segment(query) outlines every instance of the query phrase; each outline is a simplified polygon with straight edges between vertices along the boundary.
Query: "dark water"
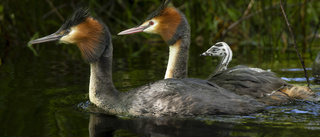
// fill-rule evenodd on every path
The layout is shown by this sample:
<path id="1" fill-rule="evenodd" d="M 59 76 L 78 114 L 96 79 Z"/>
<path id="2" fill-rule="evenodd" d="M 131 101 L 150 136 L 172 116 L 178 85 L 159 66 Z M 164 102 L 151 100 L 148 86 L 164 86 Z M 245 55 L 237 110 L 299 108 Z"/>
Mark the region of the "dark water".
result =
<path id="1" fill-rule="evenodd" d="M 305 136 L 320 136 L 320 104 L 303 101 L 298 101 L 278 106 L 271 106 L 264 112 L 242 116 L 221 116 L 199 117 L 184 119 L 162 118 L 155 119 L 149 118 L 131 118 L 110 116 L 101 114 L 90 113 L 82 110 L 88 103 L 89 65 L 83 61 L 76 46 L 51 43 L 36 45 L 32 47 L 38 56 L 26 45 L 34 34 L 38 33 L 38 37 L 47 35 L 58 29 L 60 23 L 52 21 L 60 18 L 46 9 L 51 9 L 47 2 L 37 2 L 29 1 L 21 2 L 18 6 L 15 2 L 5 1 L 0 6 L 1 33 L 0 94 L 0 136 L 8 137 L 23 136 L 76 136 L 191 136 Z M 114 47 L 113 80 L 118 90 L 125 91 L 156 80 L 162 79 L 164 75 L 168 56 L 168 48 L 159 37 L 142 34 L 127 36 L 113 36 Z M 253 42 L 239 41 L 231 46 L 235 49 L 234 58 L 230 66 L 241 64 L 268 69 L 277 73 L 282 78 L 292 84 L 307 85 L 294 48 L 289 48 L 283 53 L 281 47 L 273 47 L 272 43 L 266 43 L 262 46 Z M 195 30 L 192 34 L 192 43 L 190 51 L 189 70 L 189 77 L 206 78 L 214 69 L 219 60 L 211 57 L 200 57 L 199 54 L 208 49 L 213 42 L 205 41 L 201 44 L 195 42 L 200 36 L 201 32 Z M 89 5 L 100 9 L 93 8 L 97 17 L 101 15 L 113 34 L 133 25 L 136 21 L 125 25 L 107 15 L 95 2 L 90 1 Z M 310 76 L 312 63 L 320 48 L 315 46 L 302 54 Z M 72 14 L 72 2 L 65 4 L 57 0 L 54 4 L 59 5 L 64 18 Z M 145 13 L 133 20 L 143 20 L 146 13 L 137 9 L 137 13 Z M 320 86 L 312 84 L 312 88 L 315 92 L 320 91 Z M 315 39 L 314 44 L 319 46 L 319 39 Z M 124 4 L 137 4 L 133 1 L 129 1 Z M 131 13 L 125 12 L 119 18 Z M 129 19 L 123 17 L 124 21 Z M 17 10 L 8 10 L 12 8 Z M 109 10 L 113 13 L 117 12 Z"/>

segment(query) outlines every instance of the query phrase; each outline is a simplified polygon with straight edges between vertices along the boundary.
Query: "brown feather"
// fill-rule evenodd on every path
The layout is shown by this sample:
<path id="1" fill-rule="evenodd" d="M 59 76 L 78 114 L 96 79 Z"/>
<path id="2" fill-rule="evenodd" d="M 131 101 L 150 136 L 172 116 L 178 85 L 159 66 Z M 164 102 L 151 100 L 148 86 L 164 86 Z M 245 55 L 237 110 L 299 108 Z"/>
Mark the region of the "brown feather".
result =
<path id="1" fill-rule="evenodd" d="M 291 98 L 295 99 L 299 99 L 311 101 L 319 101 L 319 97 L 318 99 L 317 96 L 312 90 L 307 87 L 297 86 L 288 86 L 290 87 L 286 87 L 279 90 L 284 93 L 285 93 Z"/>
<path id="2" fill-rule="evenodd" d="M 181 22 L 181 16 L 177 10 L 175 8 L 171 7 L 167 7 L 161 12 L 163 12 L 161 16 L 155 17 L 154 20 L 157 20 L 161 25 L 155 30 L 158 30 L 158 32 L 156 33 L 160 34 L 165 41 L 171 40 L 175 33 L 178 27 Z"/>
<path id="3" fill-rule="evenodd" d="M 77 33 L 75 33 L 73 37 L 75 42 L 78 46 L 81 51 L 82 54 L 85 59 L 90 62 L 90 60 L 96 56 L 97 52 L 96 50 L 99 49 L 100 43 L 102 39 L 103 31 L 103 27 L 98 21 L 93 19 L 94 18 L 87 18 L 84 22 L 76 26 Z"/>

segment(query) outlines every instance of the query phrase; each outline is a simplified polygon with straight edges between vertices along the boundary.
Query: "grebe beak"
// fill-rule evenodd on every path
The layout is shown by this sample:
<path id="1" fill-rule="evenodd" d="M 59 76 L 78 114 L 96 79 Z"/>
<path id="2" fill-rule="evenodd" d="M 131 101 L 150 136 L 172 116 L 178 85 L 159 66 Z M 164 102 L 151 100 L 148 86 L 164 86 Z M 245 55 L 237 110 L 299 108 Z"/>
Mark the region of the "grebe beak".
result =
<path id="1" fill-rule="evenodd" d="M 37 39 L 29 42 L 28 44 L 36 44 L 48 42 L 52 41 L 56 41 L 60 39 L 62 36 L 63 38 L 63 35 L 55 34 L 56 33 L 40 38 Z"/>
<path id="2" fill-rule="evenodd" d="M 123 35 L 136 33 L 143 32 L 148 26 L 141 25 L 141 26 L 136 27 L 132 28 L 122 31 L 119 33 L 117 34 L 119 35 Z"/>
<path id="3" fill-rule="evenodd" d="M 200 56 L 205 56 L 209 55 L 205 52 L 199 55 Z"/>

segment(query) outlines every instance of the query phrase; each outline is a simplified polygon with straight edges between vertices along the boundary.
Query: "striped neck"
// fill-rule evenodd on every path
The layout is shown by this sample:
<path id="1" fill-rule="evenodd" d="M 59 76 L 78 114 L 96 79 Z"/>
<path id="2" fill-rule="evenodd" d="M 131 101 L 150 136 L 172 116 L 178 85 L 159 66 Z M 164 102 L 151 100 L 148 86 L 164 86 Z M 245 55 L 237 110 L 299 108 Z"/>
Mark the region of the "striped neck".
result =
<path id="1" fill-rule="evenodd" d="M 216 68 L 214 72 L 210 77 L 214 76 L 216 74 L 221 71 L 227 70 L 228 65 L 231 60 L 232 60 L 232 56 L 233 54 L 231 49 L 227 43 L 223 42 L 218 42 L 210 48 L 205 52 L 200 55 L 207 56 L 220 56 L 222 58 L 220 63 L 219 64 Z"/>
<path id="2" fill-rule="evenodd" d="M 221 44 L 224 46 L 220 47 L 218 47 L 222 49 L 221 51 L 223 52 L 222 55 L 220 53 L 221 58 L 222 57 L 221 61 L 219 65 L 221 67 L 217 67 L 216 72 L 226 70 L 228 66 L 229 63 L 231 62 L 233 53 L 232 52 L 231 48 L 225 43 Z"/>

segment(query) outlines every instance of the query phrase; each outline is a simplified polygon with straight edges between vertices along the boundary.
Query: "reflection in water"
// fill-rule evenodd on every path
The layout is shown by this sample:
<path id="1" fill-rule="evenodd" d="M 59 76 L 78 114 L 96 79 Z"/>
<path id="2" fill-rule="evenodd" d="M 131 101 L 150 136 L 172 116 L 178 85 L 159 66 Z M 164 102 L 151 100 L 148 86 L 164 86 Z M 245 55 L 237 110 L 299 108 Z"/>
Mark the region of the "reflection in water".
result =
<path id="1" fill-rule="evenodd" d="M 247 116 L 231 115 L 225 115 L 206 117 L 198 117 L 186 119 L 153 118 L 118 118 L 113 116 L 98 114 L 90 114 L 89 133 L 91 137 L 120 136 L 161 136 L 159 137 L 174 136 L 192 137 L 197 136 L 246 136 L 302 136 L 308 133 L 308 136 L 317 136 L 320 132 L 320 127 L 318 126 L 320 123 L 319 118 L 320 107 L 317 103 L 301 101 L 297 101 L 290 104 L 281 106 L 269 106 L 267 112 L 263 113 L 254 114 Z"/>
<path id="2" fill-rule="evenodd" d="M 280 78 L 286 81 L 293 82 L 306 82 L 307 81 L 305 77 L 298 78 L 300 77 L 292 78 L 282 77 Z M 310 78 L 309 79 L 309 80 L 313 80 L 316 78 L 312 77 Z"/>
<path id="3" fill-rule="evenodd" d="M 290 72 L 299 71 L 304 71 L 303 68 L 289 68 L 285 69 L 281 69 L 281 71 L 285 71 L 289 72 L 292 71 Z M 306 68 L 306 70 L 312 70 L 312 68 Z"/>
<path id="4" fill-rule="evenodd" d="M 124 130 L 132 132 L 131 134 L 135 133 L 139 135 L 148 136 L 161 136 L 165 137 L 168 136 L 182 136 L 186 137 L 203 136 L 229 136 L 232 130 L 231 130 L 234 126 L 234 124 L 228 123 L 217 122 L 209 124 L 199 120 L 183 119 L 178 120 L 174 119 L 162 119 L 142 118 L 124 119 L 118 118 L 111 116 L 95 114 L 90 115 L 89 131 L 91 137 L 99 137 L 112 136 L 116 131 L 120 130 Z M 124 132 L 119 133 L 120 134 Z"/>

